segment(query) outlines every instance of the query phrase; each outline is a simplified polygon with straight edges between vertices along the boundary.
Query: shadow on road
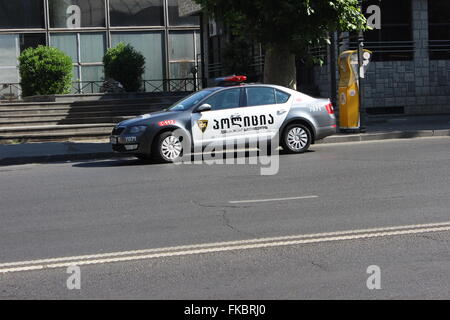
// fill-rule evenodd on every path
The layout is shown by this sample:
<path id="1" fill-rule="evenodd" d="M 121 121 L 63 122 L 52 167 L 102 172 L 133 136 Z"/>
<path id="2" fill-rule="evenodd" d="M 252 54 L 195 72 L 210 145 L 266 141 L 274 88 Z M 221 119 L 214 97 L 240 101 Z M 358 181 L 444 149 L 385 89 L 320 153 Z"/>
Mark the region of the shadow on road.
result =
<path id="1" fill-rule="evenodd" d="M 145 161 L 131 158 L 126 158 L 122 159 L 112 159 L 104 160 L 88 161 L 80 163 L 74 164 L 73 167 L 82 168 L 90 168 L 113 167 L 141 166 L 157 165 L 166 164 L 157 161 L 149 160 Z M 246 151 L 245 156 L 234 154 L 234 159 L 240 158 L 244 158 L 248 159 L 255 156 L 252 154 L 250 154 L 250 151 Z M 302 154 L 294 155 L 286 152 L 282 150 L 279 151 L 279 156 L 293 156 L 302 157 Z M 309 154 L 316 152 L 313 150 L 309 150 L 304 154 Z M 195 161 L 194 156 L 191 156 L 191 161 L 193 162 Z M 225 159 L 225 157 L 222 153 L 223 158 L 219 157 L 218 159 Z M 165 165 L 171 165 L 170 163 Z M 214 154 L 211 155 L 214 156 Z"/>

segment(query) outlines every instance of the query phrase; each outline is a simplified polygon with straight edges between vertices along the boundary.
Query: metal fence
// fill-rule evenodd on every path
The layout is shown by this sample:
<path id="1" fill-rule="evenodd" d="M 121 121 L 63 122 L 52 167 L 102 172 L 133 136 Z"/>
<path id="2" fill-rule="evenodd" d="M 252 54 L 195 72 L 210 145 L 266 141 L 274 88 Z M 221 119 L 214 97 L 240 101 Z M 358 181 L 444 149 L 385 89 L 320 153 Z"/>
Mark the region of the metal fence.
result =
<path id="1" fill-rule="evenodd" d="M 450 59 L 450 40 L 430 40 L 428 46 L 429 53 L 430 55 L 430 59 L 437 60 L 439 59 L 448 60 Z"/>
<path id="2" fill-rule="evenodd" d="M 156 93 L 170 92 L 174 93 L 181 92 L 190 92 L 197 91 L 203 88 L 203 78 L 184 78 L 182 79 L 169 79 L 147 80 L 142 80 L 141 92 Z M 77 81 L 72 83 L 71 94 L 97 94 L 109 92 L 124 92 L 124 90 L 119 87 L 108 89 L 105 81 Z M 21 98 L 22 94 L 20 83 L 0 83 L 0 100 L 15 100 Z"/>
<path id="3" fill-rule="evenodd" d="M 365 49 L 373 51 L 372 61 L 389 61 L 410 60 L 414 60 L 415 45 L 414 41 L 364 41 Z M 348 43 L 349 49 L 353 50 L 357 50 L 358 46 L 358 41 L 352 41 Z"/>

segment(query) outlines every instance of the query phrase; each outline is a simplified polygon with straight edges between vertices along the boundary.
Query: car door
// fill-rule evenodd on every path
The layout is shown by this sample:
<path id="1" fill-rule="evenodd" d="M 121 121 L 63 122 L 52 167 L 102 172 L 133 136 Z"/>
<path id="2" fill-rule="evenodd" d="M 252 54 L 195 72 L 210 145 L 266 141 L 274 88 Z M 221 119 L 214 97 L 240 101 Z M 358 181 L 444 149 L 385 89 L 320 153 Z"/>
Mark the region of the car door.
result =
<path id="1" fill-rule="evenodd" d="M 241 109 L 243 110 L 242 115 L 244 120 L 245 136 L 248 139 L 258 138 L 259 139 L 271 139 L 275 136 L 285 120 L 290 110 L 290 94 L 281 91 L 272 87 L 262 86 L 252 86 L 245 88 L 245 103 L 246 107 Z"/>
<path id="2" fill-rule="evenodd" d="M 242 88 L 229 88 L 216 93 L 202 102 L 202 104 L 207 104 L 211 105 L 211 110 L 204 112 L 194 112 L 192 115 L 192 133 L 194 145 L 204 145 L 212 143 L 218 143 L 225 142 L 228 140 L 232 140 L 235 136 L 240 134 L 240 130 L 233 125 L 233 117 L 239 113 L 242 105 Z"/>

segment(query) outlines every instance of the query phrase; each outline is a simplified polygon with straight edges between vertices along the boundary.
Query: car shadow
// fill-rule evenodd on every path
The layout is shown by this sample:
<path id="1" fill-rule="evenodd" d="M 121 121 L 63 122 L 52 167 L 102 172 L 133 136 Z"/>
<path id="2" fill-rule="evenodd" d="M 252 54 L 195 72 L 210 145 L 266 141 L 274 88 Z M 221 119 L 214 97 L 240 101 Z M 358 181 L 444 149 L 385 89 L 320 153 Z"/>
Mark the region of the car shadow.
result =
<path id="1" fill-rule="evenodd" d="M 74 164 L 73 167 L 82 168 L 91 168 L 114 167 L 122 167 L 141 166 L 156 165 L 167 164 L 152 160 L 142 160 L 131 158 L 119 158 L 117 159 L 100 160 L 92 161 L 86 161 Z M 246 159 L 256 156 L 250 153 L 253 151 L 246 151 L 244 156 L 242 153 L 235 153 L 233 158 L 235 159 L 242 158 L 246 158 Z M 296 156 L 300 157 L 303 155 L 297 155 L 287 152 L 283 150 L 279 150 L 279 156 Z M 186 160 L 192 162 L 196 161 L 196 157 L 192 156 Z M 313 150 L 309 150 L 304 154 L 310 154 L 316 152 Z M 210 156 L 214 156 L 213 152 Z"/>

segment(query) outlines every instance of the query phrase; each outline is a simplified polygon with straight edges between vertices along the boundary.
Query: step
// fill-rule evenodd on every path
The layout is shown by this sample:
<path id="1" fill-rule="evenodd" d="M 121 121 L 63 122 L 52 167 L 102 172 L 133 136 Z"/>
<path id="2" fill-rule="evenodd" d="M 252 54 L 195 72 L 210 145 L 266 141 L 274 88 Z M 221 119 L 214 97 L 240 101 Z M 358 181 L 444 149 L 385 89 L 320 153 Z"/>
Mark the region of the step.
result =
<path id="1" fill-rule="evenodd" d="M 102 133 L 106 134 L 110 133 L 115 125 L 114 123 L 103 123 L 105 124 L 65 125 L 36 126 L 10 127 L 4 127 L 0 128 L 0 137 L 5 138 L 14 138 L 18 136 L 30 135 L 46 135 L 55 133 L 62 134 L 60 133 L 68 134 L 81 133 L 85 134 L 94 133 Z"/>
<path id="2" fill-rule="evenodd" d="M 113 115 L 117 116 L 124 115 L 138 115 L 153 112 L 164 110 L 163 109 L 168 106 L 151 106 L 147 105 L 145 106 L 137 106 L 117 107 L 101 110 L 103 109 L 92 109 L 86 110 L 70 108 L 45 109 L 25 110 L 0 110 L 0 118 L 7 118 L 23 116 L 29 117 L 28 116 L 65 115 L 87 115 L 85 116 L 94 115 L 100 116 L 109 115 Z"/>
<path id="3" fill-rule="evenodd" d="M 116 100 L 100 100 L 88 101 L 66 102 L 38 102 L 16 103 L 4 103 L 0 104 L 0 110 L 4 108 L 8 109 L 9 108 L 15 109 L 19 108 L 23 109 L 27 109 L 36 107 L 45 109 L 46 108 L 53 108 L 57 106 L 89 107 L 108 106 L 130 105 L 141 104 L 152 104 L 150 105 L 161 104 L 170 105 L 181 99 L 186 96 L 183 95 L 179 96 L 163 97 L 140 99 Z"/>
<path id="4" fill-rule="evenodd" d="M 94 132 L 86 133 L 82 132 L 64 133 L 42 134 L 26 134 L 18 135 L 11 137 L 4 137 L 0 136 L 0 144 L 22 143 L 35 142 L 57 142 L 80 141 L 92 141 L 105 140 L 106 143 L 109 139 L 110 133 L 100 132 Z"/>
<path id="5" fill-rule="evenodd" d="M 65 116 L 60 117 L 44 117 L 28 118 L 8 120 L 4 120 L 0 119 L 0 128 L 7 127 L 33 126 L 63 125 L 66 124 L 85 124 L 108 123 L 118 123 L 125 120 L 133 118 L 134 116 L 105 117 L 74 118 L 68 118 Z"/>
<path id="6" fill-rule="evenodd" d="M 114 110 L 119 110 L 131 108 L 167 108 L 171 104 L 151 103 L 140 103 L 138 104 L 134 103 L 132 104 L 127 104 L 119 105 L 121 104 L 107 105 L 79 106 L 75 105 L 64 105 L 42 106 L 37 105 L 26 107 L 26 108 L 18 106 L 16 107 L 12 106 L 4 107 L 0 107 L 0 113 L 7 112 L 23 112 L 42 111 L 49 110 L 47 111 L 64 110 L 71 110 L 79 112 L 103 111 Z"/>

